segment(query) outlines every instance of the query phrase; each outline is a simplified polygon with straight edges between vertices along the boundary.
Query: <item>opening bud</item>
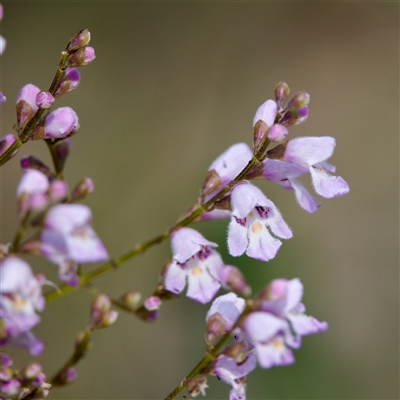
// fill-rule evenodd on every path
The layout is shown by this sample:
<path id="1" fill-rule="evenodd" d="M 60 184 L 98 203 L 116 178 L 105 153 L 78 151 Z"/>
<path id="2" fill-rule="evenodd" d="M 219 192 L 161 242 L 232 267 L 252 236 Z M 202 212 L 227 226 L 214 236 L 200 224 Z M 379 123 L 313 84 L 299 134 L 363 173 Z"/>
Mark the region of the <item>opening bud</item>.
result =
<path id="1" fill-rule="evenodd" d="M 85 198 L 88 194 L 92 193 L 94 189 L 94 185 L 92 180 L 89 178 L 83 178 L 75 187 L 73 190 L 71 197 L 72 201 L 76 201 Z"/>
<path id="2" fill-rule="evenodd" d="M 224 267 L 220 273 L 220 280 L 223 286 L 237 293 L 241 294 L 246 298 L 251 297 L 252 293 L 251 287 L 247 283 L 243 274 L 237 267 L 228 265 Z"/>
<path id="3" fill-rule="evenodd" d="M 57 98 L 77 88 L 80 83 L 80 74 L 77 68 L 67 68 L 64 70 L 64 74 L 57 86 L 54 93 L 54 97 Z"/>
<path id="4" fill-rule="evenodd" d="M 133 309 L 135 309 L 139 306 L 141 298 L 141 294 L 138 292 L 133 291 L 129 291 L 122 296 L 121 295 L 120 300 L 128 306 Z"/>
<path id="5" fill-rule="evenodd" d="M 153 311 L 157 310 L 161 307 L 162 303 L 162 302 L 159 297 L 155 296 L 149 296 L 144 302 L 143 306 L 149 311 Z"/>
<path id="6" fill-rule="evenodd" d="M 21 128 L 31 119 L 38 109 L 36 102 L 36 97 L 40 90 L 38 87 L 32 84 L 27 84 L 21 88 L 18 94 L 16 101 L 16 106 L 18 127 Z"/>
<path id="7" fill-rule="evenodd" d="M 78 116 L 72 108 L 68 107 L 61 107 L 50 113 L 45 120 L 44 127 L 44 138 L 62 138 L 79 129 L 79 125 Z"/>
<path id="8" fill-rule="evenodd" d="M 68 63 L 68 67 L 75 67 L 84 66 L 90 63 L 96 58 L 94 48 L 89 46 L 86 46 L 79 49 L 72 54 L 68 60 L 67 65 Z"/>
<path id="9" fill-rule="evenodd" d="M 15 142 L 16 138 L 13 134 L 8 134 L 6 135 L 0 139 L 0 156 L 4 154 L 9 147 Z M 17 149 L 14 153 L 13 151 L 12 158 L 16 154 L 18 150 Z"/>

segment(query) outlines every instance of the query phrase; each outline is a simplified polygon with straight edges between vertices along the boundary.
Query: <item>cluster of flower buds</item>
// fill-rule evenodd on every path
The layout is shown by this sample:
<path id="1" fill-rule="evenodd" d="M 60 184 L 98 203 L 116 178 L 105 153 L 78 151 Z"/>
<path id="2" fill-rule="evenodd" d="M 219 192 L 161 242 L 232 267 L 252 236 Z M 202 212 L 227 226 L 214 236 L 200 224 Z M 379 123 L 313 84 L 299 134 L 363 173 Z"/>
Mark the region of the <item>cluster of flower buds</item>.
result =
<path id="1" fill-rule="evenodd" d="M 13 363 L 10 357 L 4 353 L 0 353 L 0 395 L 5 398 L 16 397 L 19 399 L 39 399 L 47 396 L 51 385 L 45 382 L 46 377 L 42 370 L 41 365 L 35 362 L 18 371 L 12 368 Z"/>
<path id="2" fill-rule="evenodd" d="M 305 314 L 305 308 L 301 301 L 303 293 L 303 287 L 299 279 L 293 279 L 289 281 L 284 279 L 278 279 L 271 282 L 255 299 L 245 314 L 245 300 L 232 293 L 220 296 L 214 300 L 206 317 L 207 325 L 207 333 L 206 338 L 215 340 L 219 336 L 231 331 L 237 344 L 228 347 L 217 356 L 210 373 L 214 374 L 231 386 L 231 395 L 244 392 L 244 379 L 256 366 L 257 362 L 263 368 L 293 364 L 294 360 L 292 349 L 298 349 L 301 344 L 301 337 L 307 335 L 325 331 L 328 326 L 326 322 L 321 322 L 316 319 Z M 207 339 L 208 345 L 213 344 Z M 218 324 L 214 322 L 218 320 Z"/>
<path id="3" fill-rule="evenodd" d="M 115 322 L 118 316 L 117 312 L 111 308 L 111 302 L 108 296 L 104 294 L 98 294 L 93 302 L 90 313 L 90 325 L 91 329 L 98 329 L 110 326 Z"/>

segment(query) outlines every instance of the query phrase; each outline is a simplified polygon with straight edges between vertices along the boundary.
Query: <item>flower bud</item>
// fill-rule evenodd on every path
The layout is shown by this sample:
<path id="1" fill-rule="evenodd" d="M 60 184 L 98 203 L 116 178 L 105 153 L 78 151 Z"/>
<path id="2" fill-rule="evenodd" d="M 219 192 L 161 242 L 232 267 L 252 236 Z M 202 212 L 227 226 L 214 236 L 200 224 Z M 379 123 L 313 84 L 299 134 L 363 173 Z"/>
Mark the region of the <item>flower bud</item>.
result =
<path id="1" fill-rule="evenodd" d="M 250 287 L 247 283 L 241 271 L 237 267 L 228 265 L 221 270 L 220 275 L 220 280 L 223 286 L 235 292 L 242 294 L 245 298 L 251 297 L 252 292 Z"/>
<path id="2" fill-rule="evenodd" d="M 20 382 L 15 378 L 13 378 L 8 381 L 0 383 L 0 392 L 8 396 L 13 396 L 17 394 L 19 390 L 20 386 Z"/>
<path id="3" fill-rule="evenodd" d="M 0 156 L 4 154 L 9 147 L 15 142 L 16 138 L 13 134 L 8 134 L 6 135 L 0 139 Z M 13 152 L 12 157 L 16 154 L 18 150 L 14 151 L 16 152 Z"/>
<path id="4" fill-rule="evenodd" d="M 96 58 L 94 48 L 89 46 L 86 46 L 79 49 L 72 54 L 69 59 L 67 63 L 69 68 L 74 67 L 84 66 L 90 63 Z"/>
<path id="5" fill-rule="evenodd" d="M 14 374 L 12 369 L 7 367 L 3 365 L 0 365 L 0 380 L 3 381 L 7 381 L 11 380 Z"/>
<path id="6" fill-rule="evenodd" d="M 109 297 L 104 294 L 100 294 L 98 295 L 97 295 L 92 304 L 90 315 L 90 325 L 94 327 L 97 327 L 104 315 L 106 313 L 110 310 L 111 306 L 111 302 L 109 298 Z"/>
<path id="7" fill-rule="evenodd" d="M 32 363 L 27 366 L 21 371 L 21 378 L 24 380 L 31 380 L 35 378 L 38 374 L 42 372 L 42 366 L 38 363 Z"/>
<path id="8" fill-rule="evenodd" d="M 42 91 L 38 93 L 36 97 L 36 105 L 40 108 L 46 109 L 51 107 L 53 104 L 55 100 L 52 94 L 48 92 L 47 92 Z"/>
<path id="9" fill-rule="evenodd" d="M 6 101 L 6 95 L 5 97 L 1 91 L 0 94 L 0 105 L 5 103 Z M 0 38 L 0 51 L 1 49 L 1 36 Z"/>
<path id="10" fill-rule="evenodd" d="M 71 199 L 72 201 L 76 201 L 85 198 L 88 194 L 92 193 L 94 189 L 94 185 L 92 180 L 89 178 L 83 178 L 75 187 L 72 192 Z"/>
<path id="11" fill-rule="evenodd" d="M 20 162 L 21 168 L 26 171 L 26 170 L 31 169 L 37 170 L 41 172 L 47 176 L 52 176 L 52 173 L 49 167 L 40 160 L 34 156 L 30 155 L 26 156 L 21 157 Z"/>
<path id="12" fill-rule="evenodd" d="M 61 171 L 64 169 L 64 166 L 72 147 L 71 142 L 69 138 L 65 138 L 64 140 L 60 140 L 55 143 L 54 146 L 55 153 L 58 161 L 58 165 Z"/>
<path id="13" fill-rule="evenodd" d="M 144 307 L 149 311 L 153 311 L 158 310 L 161 306 L 162 302 L 159 297 L 155 296 L 149 296 L 144 302 Z"/>
<path id="14" fill-rule="evenodd" d="M 296 93 L 288 103 L 287 106 L 287 108 L 293 107 L 300 108 L 305 106 L 309 104 L 310 99 L 310 95 L 306 92 L 305 91 L 301 91 L 301 92 Z"/>
<path id="15" fill-rule="evenodd" d="M 50 184 L 49 192 L 50 194 L 51 199 L 56 202 L 60 202 L 66 198 L 68 194 L 68 190 L 66 182 L 62 180 L 53 180 Z"/>
<path id="16" fill-rule="evenodd" d="M 281 108 L 283 104 L 286 100 L 290 92 L 290 89 L 286 82 L 283 81 L 279 81 L 275 88 L 275 99 L 279 109 L 280 108 Z"/>
<path id="17" fill-rule="evenodd" d="M 109 326 L 115 323 L 117 319 L 118 315 L 118 312 L 114 310 L 111 309 L 103 315 L 100 322 L 96 325 L 96 329 L 104 328 Z"/>
<path id="18" fill-rule="evenodd" d="M 268 132 L 268 139 L 273 142 L 276 142 L 285 140 L 288 134 L 288 129 L 284 126 L 280 124 L 276 124 L 272 126 Z"/>
<path id="19" fill-rule="evenodd" d="M 47 117 L 44 124 L 44 132 L 45 138 L 62 138 L 73 132 L 77 131 L 79 128 L 78 116 L 72 108 L 68 107 L 61 107 L 50 113 Z"/>
<path id="20" fill-rule="evenodd" d="M 70 40 L 65 50 L 69 53 L 79 49 L 80 48 L 86 46 L 90 41 L 90 32 L 86 29 L 82 29 L 77 35 L 70 39 Z"/>
<path id="21" fill-rule="evenodd" d="M 201 190 L 201 195 L 204 197 L 213 192 L 219 188 L 221 184 L 221 178 L 219 174 L 213 169 L 209 171 L 208 171 L 206 175 L 206 177 Z"/>
<path id="22" fill-rule="evenodd" d="M 120 300 L 133 309 L 136 309 L 139 305 L 141 298 L 141 294 L 138 292 L 132 291 L 130 291 L 121 296 Z"/>
<path id="23" fill-rule="evenodd" d="M 57 98 L 77 88 L 80 83 L 80 74 L 77 68 L 67 68 L 64 70 L 64 74 L 57 86 L 54 93 L 54 97 Z"/>
<path id="24" fill-rule="evenodd" d="M 77 337 L 75 341 L 75 353 L 79 354 L 79 356 L 82 356 L 86 354 L 90 349 L 92 345 L 91 340 L 91 331 L 88 329 L 85 330 L 80 332 Z"/>
<path id="25" fill-rule="evenodd" d="M 225 333 L 226 324 L 224 319 L 221 315 L 220 313 L 216 312 L 207 319 L 207 325 L 206 342 L 209 346 L 210 345 L 219 337 Z"/>

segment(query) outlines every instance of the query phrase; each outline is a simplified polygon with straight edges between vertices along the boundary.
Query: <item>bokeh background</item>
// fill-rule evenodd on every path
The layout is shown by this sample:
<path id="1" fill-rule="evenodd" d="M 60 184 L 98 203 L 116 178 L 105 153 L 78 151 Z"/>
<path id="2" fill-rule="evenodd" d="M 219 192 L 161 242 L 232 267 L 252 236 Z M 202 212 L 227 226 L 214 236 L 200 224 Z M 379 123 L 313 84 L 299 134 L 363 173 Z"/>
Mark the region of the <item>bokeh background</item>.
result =
<path id="1" fill-rule="evenodd" d="M 1 90 L 9 99 L 1 108 L 1 134 L 11 133 L 15 117 L 14 100 L 21 85 L 31 82 L 46 90 L 50 84 L 62 49 L 73 35 L 83 28 L 89 28 L 97 58 L 92 64 L 81 69 L 82 79 L 80 87 L 57 102 L 74 108 L 80 117 L 81 129 L 73 138 L 73 151 L 65 172 L 71 188 L 81 177 L 92 177 L 96 190 L 85 202 L 93 209 L 94 227 L 114 257 L 166 229 L 195 200 L 209 164 L 232 143 L 252 141 L 252 116 L 259 105 L 273 94 L 274 85 L 284 79 L 293 91 L 306 90 L 311 94 L 310 113 L 307 123 L 291 129 L 291 137 L 310 135 L 336 137 L 337 147 L 331 161 L 350 186 L 351 192 L 343 198 L 324 200 L 321 209 L 310 215 L 296 204 L 293 193 L 265 181 L 258 184 L 280 209 L 295 236 L 284 243 L 276 259 L 266 264 L 243 257 L 234 259 L 226 255 L 226 221 L 202 223 L 196 227 L 211 240 L 217 241 L 227 262 L 240 266 L 257 292 L 274 277 L 300 277 L 305 286 L 304 300 L 308 313 L 331 324 L 327 333 L 304 339 L 293 366 L 253 372 L 248 379 L 248 399 L 397 399 L 399 395 L 398 199 L 399 165 L 399 4 L 395 2 L 197 2 L 5 2 L 1 33 L 7 38 L 7 48 L 1 59 Z M 204 318 L 208 307 L 183 298 L 163 304 L 158 322 L 148 325 L 121 311 L 117 325 L 94 334 L 94 348 L 78 366 L 79 379 L 73 385 L 51 391 L 50 399 L 157 399 L 165 397 L 199 360 L 204 351 Z M 35 332 L 47 345 L 40 362 L 51 376 L 71 354 L 75 335 L 87 325 L 91 294 L 81 291 L 48 305 Z M 115 297 L 131 289 L 147 295 L 154 289 L 161 266 L 171 254 L 167 241 L 120 268 L 95 280 L 96 287 Z M 10 242 L 16 227 L 15 189 L 21 175 L 18 158 L 31 153 L 50 163 L 45 144 L 31 141 L 1 170 L 1 242 Z M 227 398 L 229 386 L 210 377 L 207 399 Z M 56 266 L 38 258 L 27 258 L 34 268 L 56 281 Z M 32 359 L 25 352 L 15 349 L 11 350 L 18 367 Z"/>

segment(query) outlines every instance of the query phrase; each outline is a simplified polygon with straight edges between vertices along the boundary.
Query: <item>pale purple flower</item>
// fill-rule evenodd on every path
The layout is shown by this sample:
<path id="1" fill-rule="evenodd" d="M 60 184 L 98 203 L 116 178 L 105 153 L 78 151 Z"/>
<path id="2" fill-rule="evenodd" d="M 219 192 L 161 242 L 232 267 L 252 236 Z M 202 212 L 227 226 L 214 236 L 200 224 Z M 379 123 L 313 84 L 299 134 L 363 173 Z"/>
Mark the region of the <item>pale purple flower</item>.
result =
<path id="1" fill-rule="evenodd" d="M 261 366 L 265 368 L 281 365 L 287 365 L 293 363 L 294 359 L 291 348 L 299 348 L 301 344 L 301 336 L 322 332 L 328 328 L 327 322 L 321 322 L 314 318 L 304 314 L 305 310 L 304 305 L 300 302 L 303 294 L 303 287 L 299 279 L 293 279 L 289 281 L 282 279 L 278 279 L 271 282 L 267 289 L 267 297 L 263 299 L 259 311 L 250 313 L 245 319 L 242 325 L 246 338 L 255 349 L 258 361 Z"/>
<path id="2" fill-rule="evenodd" d="M 207 240 L 198 232 L 190 228 L 179 228 L 171 234 L 171 244 L 173 257 L 165 273 L 165 288 L 169 291 L 177 294 L 182 292 L 187 283 L 188 285 L 187 296 L 202 303 L 206 303 L 212 299 L 221 286 L 218 280 L 219 272 L 224 266 L 221 256 L 214 249 L 218 245 Z"/>
<path id="3" fill-rule="evenodd" d="M 28 264 L 19 258 L 14 256 L 8 256 L 0 262 L 0 313 L 5 325 L 6 336 L 5 343 L 7 343 L 28 348 L 33 355 L 38 355 L 43 349 L 43 343 L 33 335 L 30 331 L 40 321 L 40 317 L 36 313 L 36 311 L 42 311 L 45 305 L 45 301 L 42 295 L 41 284 L 41 280 L 34 276 Z"/>
<path id="4" fill-rule="evenodd" d="M 73 132 L 77 131 L 79 129 L 79 125 L 78 116 L 72 108 L 68 107 L 60 107 L 54 111 L 49 114 L 46 118 L 44 125 L 45 138 L 62 138 Z"/>
<path id="5" fill-rule="evenodd" d="M 90 209 L 86 206 L 79 204 L 60 204 L 52 207 L 48 212 L 45 218 L 45 228 L 42 232 L 41 237 L 41 252 L 49 259 L 60 266 L 59 277 L 63 280 L 74 286 L 78 281 L 76 274 L 76 263 L 87 263 L 103 261 L 108 258 L 108 254 L 103 244 L 90 225 L 92 217 Z"/>
<path id="6" fill-rule="evenodd" d="M 333 153 L 335 145 L 335 139 L 331 137 L 299 137 L 288 142 L 285 150 L 284 157 L 287 161 L 295 165 L 306 172 L 310 172 L 315 191 L 320 195 L 326 198 L 342 196 L 349 192 L 348 184 L 340 177 L 332 176 L 327 172 L 334 172 L 336 168 L 325 160 L 330 158 Z"/>
<path id="7" fill-rule="evenodd" d="M 269 299 L 262 302 L 261 309 L 269 312 L 280 317 L 285 318 L 290 322 L 292 329 L 298 339 L 302 336 L 322 332 L 328 329 L 328 324 L 325 322 L 321 322 L 313 317 L 305 315 L 305 306 L 301 302 L 303 294 L 303 286 L 299 279 L 297 278 L 291 280 L 279 279 L 273 280 L 269 286 Z"/>
<path id="8" fill-rule="evenodd" d="M 234 187 L 231 194 L 231 201 L 232 215 L 228 230 L 228 243 L 229 253 L 234 256 L 239 256 L 245 252 L 250 257 L 263 261 L 267 261 L 274 258 L 281 245 L 281 241 L 274 236 L 287 239 L 292 237 L 292 232 L 285 222 L 276 206 L 257 187 L 245 182 Z"/>

